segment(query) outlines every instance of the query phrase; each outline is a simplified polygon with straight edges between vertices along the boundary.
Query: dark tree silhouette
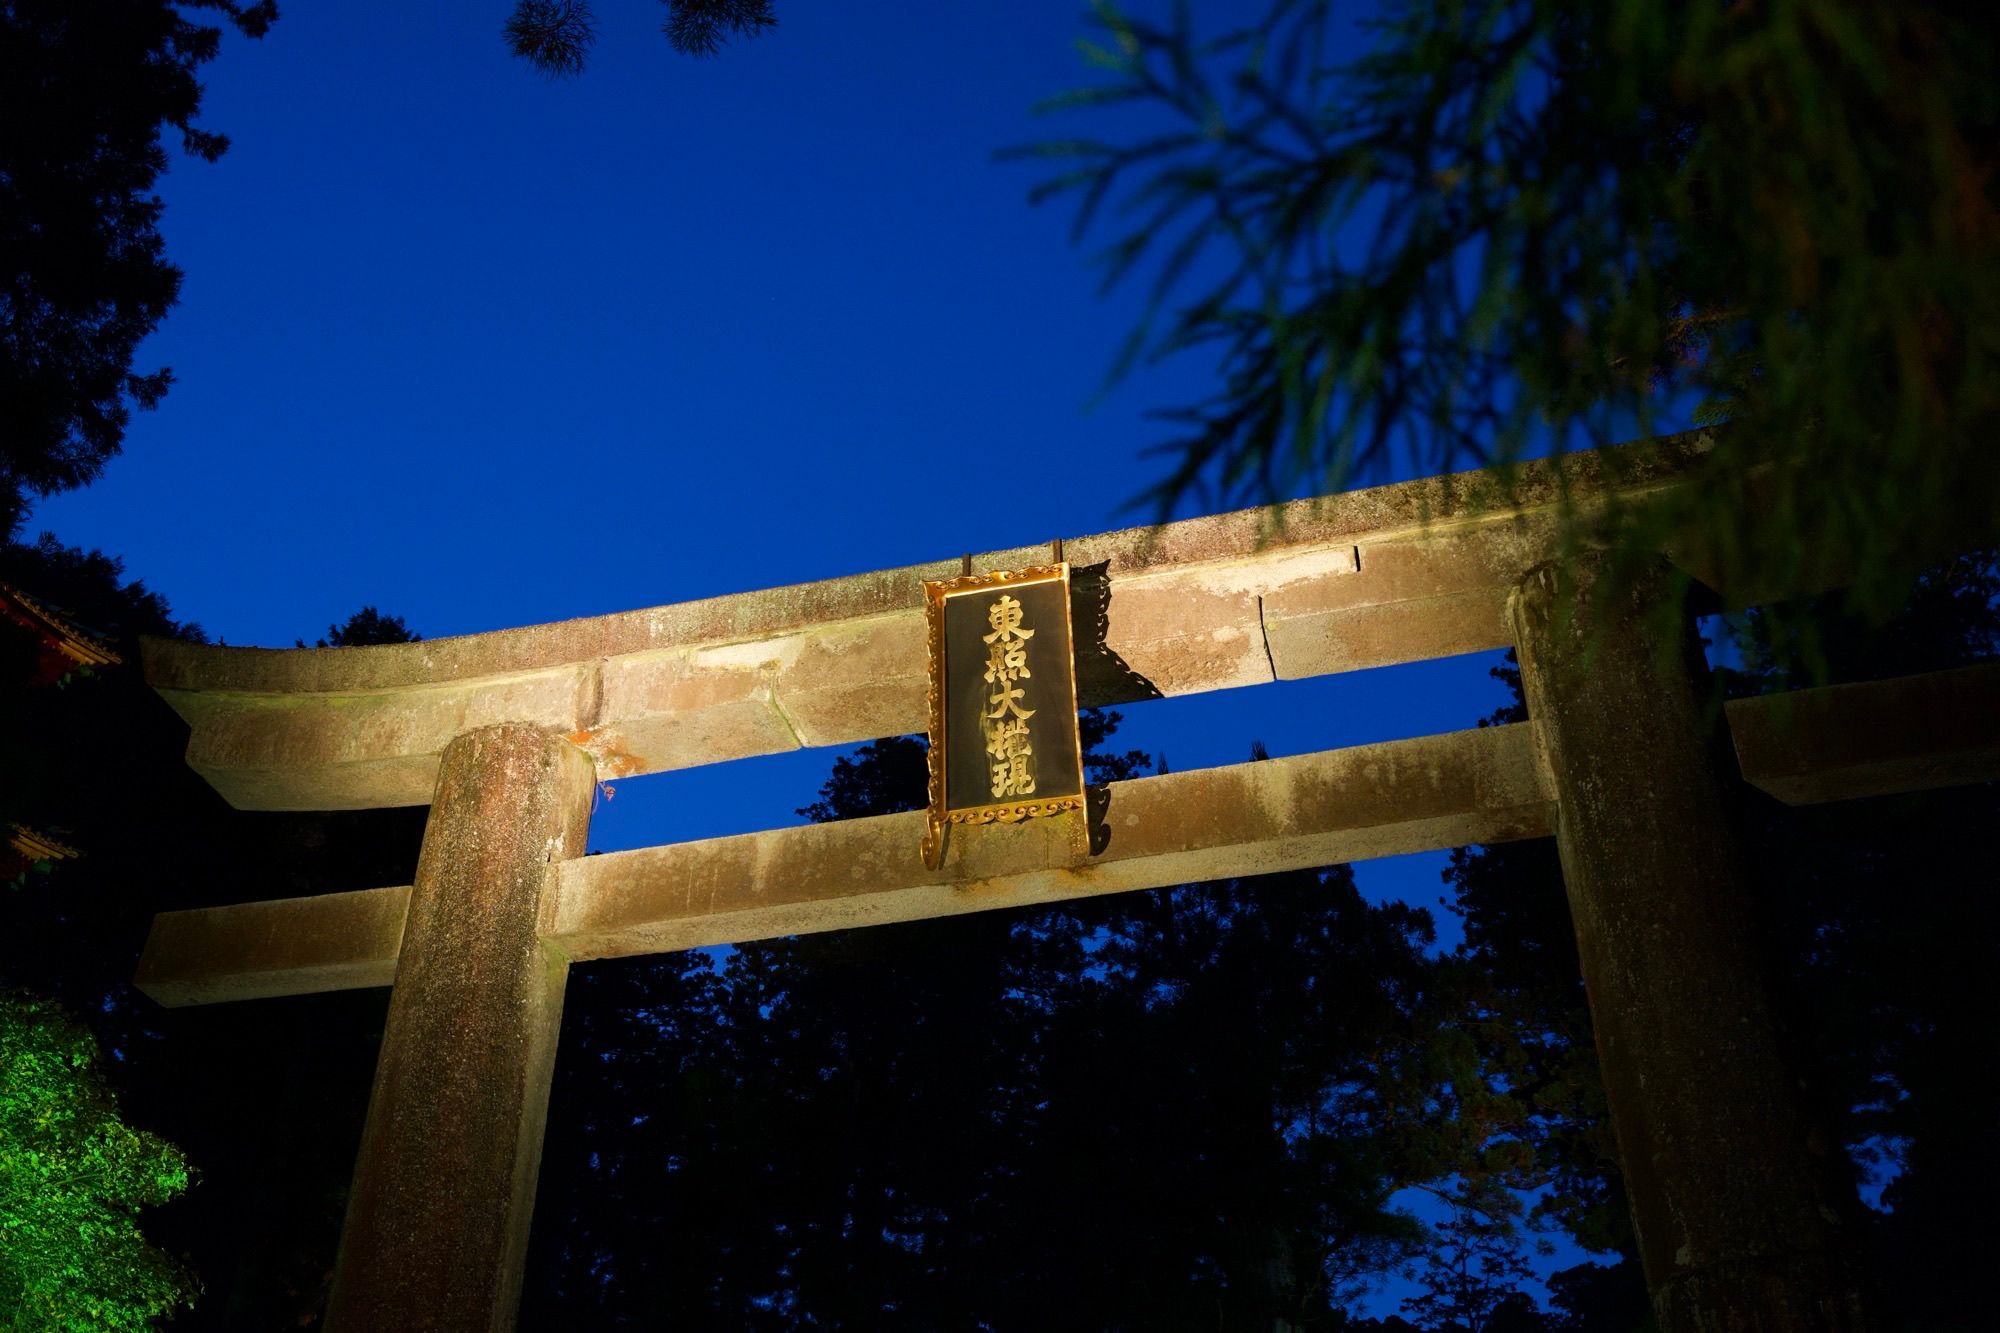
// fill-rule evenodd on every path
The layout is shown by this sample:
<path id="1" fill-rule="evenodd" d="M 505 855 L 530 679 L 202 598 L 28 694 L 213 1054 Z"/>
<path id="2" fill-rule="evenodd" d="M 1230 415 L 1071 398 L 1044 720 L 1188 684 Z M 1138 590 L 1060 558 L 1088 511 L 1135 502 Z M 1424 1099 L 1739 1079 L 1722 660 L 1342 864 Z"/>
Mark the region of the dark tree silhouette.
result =
<path id="1" fill-rule="evenodd" d="M 87 484 L 120 451 L 131 409 L 157 406 L 173 380 L 167 368 L 135 373 L 134 353 L 177 300 L 182 272 L 167 260 L 158 226 L 163 206 L 152 188 L 169 161 L 161 136 L 176 130 L 187 153 L 212 162 L 227 148 L 227 137 L 196 125 L 203 91 L 196 73 L 219 49 L 222 28 L 187 17 L 207 10 L 248 36 L 262 36 L 277 13 L 272 0 L 111 0 L 82 11 L 67 0 L 13 0 L 0 7 L 0 488 L 0 536 L 12 536 L 28 500 Z"/>
<path id="2" fill-rule="evenodd" d="M 669 14 L 664 30 L 674 48 L 685 54 L 700 57 L 713 55 L 731 38 L 748 39 L 777 24 L 769 0 L 668 0 Z"/>
<path id="3" fill-rule="evenodd" d="M 1415 1315 L 1424 1327 L 1475 1333 L 1497 1333 L 1504 1328 L 1542 1326 L 1532 1303 L 1518 1289 L 1534 1275 L 1521 1247 L 1513 1220 L 1521 1205 L 1505 1188 L 1490 1187 L 1480 1192 L 1450 1191 L 1444 1199 L 1449 1215 L 1433 1229 L 1432 1242 L 1414 1272 L 1420 1290 L 1402 1304 L 1405 1311 Z"/>
<path id="4" fill-rule="evenodd" d="M 597 21 L 589 0 L 518 0 L 502 29 L 511 53 L 552 78 L 572 77 L 583 72 L 597 36 Z M 771 0 L 663 0 L 669 13 L 661 28 L 675 51 L 696 58 L 714 56 L 731 40 L 748 40 L 777 25 Z"/>
<path id="5" fill-rule="evenodd" d="M 582 72 L 596 35 L 596 18 L 587 0 L 520 0 L 502 28 L 511 52 L 553 78 L 570 77 Z"/>
<path id="6" fill-rule="evenodd" d="M 405 643 L 419 641 L 422 635 L 409 630 L 400 616 L 384 616 L 372 605 L 366 605 L 341 624 L 328 626 L 327 636 L 317 640 L 315 646 L 321 648 Z M 296 646 L 305 647 L 303 640 L 296 640 Z"/>
<path id="7" fill-rule="evenodd" d="M 421 808 L 332 814 L 245 813 L 229 808 L 186 763 L 187 727 L 140 677 L 138 635 L 200 637 L 200 628 L 176 622 L 165 599 L 124 575 L 118 560 L 44 538 L 37 544 L 0 544 L 0 575 L 109 641 L 125 662 L 74 678 L 60 690 L 0 688 L 0 729 L 7 737 L 5 818 L 18 818 L 81 851 L 0 897 L 0 987 L 54 998 L 92 1030 L 125 1119 L 181 1147 L 194 1171 L 194 1183 L 184 1196 L 141 1217 L 146 1237 L 195 1272 L 204 1294 L 172 1324 L 176 1330 L 310 1328 L 321 1311 L 370 1083 L 387 993 L 348 992 L 248 1004 L 162 1010 L 134 992 L 128 981 L 155 911 L 410 882 L 425 813 Z"/>
<path id="8" fill-rule="evenodd" d="M 654 1322 L 689 1328 L 1202 1330 L 1347 1327 L 1346 1303 L 1422 1250 L 1426 1230 L 1392 1202 L 1401 1186 L 1479 1174 L 1505 1197 L 1509 1160 L 1472 1044 L 1457 1032 L 1456 988 L 1441 981 L 1423 911 L 1363 903 L 1345 867 L 755 943 L 647 963 L 591 964 L 572 973 L 523 1322 L 595 1329 Z M 808 816 L 826 821 L 922 807 L 925 747 L 905 737 L 875 742 L 838 761 Z M 1087 713 L 1083 725 L 1092 780 L 1133 778 L 1151 765 L 1141 752 L 1109 753 L 1116 715 Z"/>
<path id="9" fill-rule="evenodd" d="M 1766 967 L 1820 1133 L 1820 1159 L 1852 1198 L 1857 1185 L 1886 1183 L 1886 1213 L 1854 1209 L 1844 1222 L 1869 1253 L 1884 1307 L 1911 1329 L 1968 1327 L 1987 1302 L 1977 1258 L 2000 1242 L 1987 1188 L 2000 1166 L 1975 1086 L 2000 1055 L 1981 990 L 2000 967 L 2000 926 L 1990 894 L 1967 889 L 1991 881 L 1992 846 L 1983 831 L 2000 825 L 2000 788 L 1990 784 L 1794 810 L 1747 792 L 1741 815 L 1755 871 Z M 1618 1265 L 1574 1268 L 1550 1285 L 1572 1328 L 1639 1329 L 1649 1317 L 1601 1084 L 1559 864 L 1551 841 L 1457 850 L 1448 874 L 1465 927 L 1468 1029 L 1478 1034 L 1496 1085 L 1521 1104 L 1517 1122 L 1535 1157 L 1531 1173 L 1549 1186 L 1540 1210 L 1588 1249 L 1625 1256 Z M 1815 655 L 1836 680 L 1862 680 L 1958 666 L 2000 655 L 2000 562 L 1987 550 L 1923 573 L 1900 614 L 1881 629 L 1845 613 L 1839 598 L 1819 598 L 1784 615 L 1748 614 L 1734 633 L 1745 667 L 1721 675 L 1718 685 L 1739 694 L 1797 686 L 1781 666 L 1799 654 L 1771 637 L 1816 625 Z M 1495 672 L 1517 695 L 1490 722 L 1522 721 L 1518 674 L 1511 666 Z"/>

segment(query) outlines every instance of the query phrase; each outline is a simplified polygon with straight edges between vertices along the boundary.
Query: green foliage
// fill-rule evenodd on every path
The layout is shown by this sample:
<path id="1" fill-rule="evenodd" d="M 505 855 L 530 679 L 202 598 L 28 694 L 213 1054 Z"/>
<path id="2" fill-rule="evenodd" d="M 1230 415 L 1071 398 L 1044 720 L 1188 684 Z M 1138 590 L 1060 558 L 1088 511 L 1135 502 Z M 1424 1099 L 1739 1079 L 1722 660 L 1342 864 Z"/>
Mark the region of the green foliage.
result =
<path id="1" fill-rule="evenodd" d="M 2000 397 L 2000 34 L 1991 5 L 1823 0 L 1744 4 L 1715 0 L 1393 0 L 1358 31 L 1323 0 L 1275 0 L 1258 21 L 1206 38 L 1180 4 L 1168 23 L 1145 22 L 1099 0 L 1100 40 L 1083 48 L 1105 78 L 1057 105 L 1118 108 L 1124 137 L 1067 139 L 1032 150 L 1062 168 L 1038 193 L 1076 195 L 1080 231 L 1111 207 L 1124 219 L 1105 258 L 1112 283 L 1152 266 L 1152 309 L 1118 364 L 1201 349 L 1220 358 L 1220 392 L 1168 413 L 1175 466 L 1151 499 L 1254 500 L 1337 489 L 1398 453 L 1427 473 L 1461 461 L 1504 465 L 1531 452 L 1652 434 L 1662 414 L 1728 424 L 1684 494 L 1575 525 L 1571 536 L 1645 554 L 1675 533 L 1729 589 L 1792 588 L 1834 572 L 1853 577 L 1856 604 L 1878 617 L 1894 609 L 1911 571 L 2000 523 L 2000 456 L 1989 445 Z"/>
<path id="2" fill-rule="evenodd" d="M 33 659 L 8 660 L 9 637 L 0 633 L 0 670 L 17 683 L 0 689 L 0 727 L 11 747 L 0 771 L 0 816 L 16 818 L 83 851 L 18 891 L 0 891 L 0 988 L 55 998 L 118 1057 L 101 1067 L 124 1115 L 179 1146 L 200 1169 L 201 1185 L 145 1218 L 145 1235 L 200 1276 L 206 1295 L 172 1320 L 175 1330 L 297 1328 L 317 1320 L 325 1295 L 382 1025 L 386 991 L 360 991 L 241 1005 L 162 1010 L 128 984 L 150 922 L 157 911 L 407 883 L 415 865 L 425 810 L 255 815 L 233 810 L 186 764 L 187 726 L 142 679 L 135 635 L 199 634 L 175 619 L 163 598 L 124 577 L 117 560 L 45 539 L 37 544 L 0 544 L 0 576 L 110 640 L 125 659 L 59 690 L 20 688 Z M 377 612 L 378 627 L 406 628 Z"/>
<path id="3" fill-rule="evenodd" d="M 48 495 L 89 483 L 120 450 L 131 407 L 155 407 L 172 383 L 170 370 L 133 373 L 134 353 L 177 299 L 182 273 L 165 258 L 155 180 L 167 165 L 162 133 L 176 130 L 186 151 L 211 162 L 227 148 L 227 137 L 196 126 L 202 92 L 196 70 L 216 55 L 222 30 L 189 19 L 186 12 L 213 11 L 249 36 L 262 36 L 277 13 L 272 0 L 121 0 L 93 5 L 83 22 L 70 0 L 9 0 L 0 6 L 0 255 L 0 473 L 0 536 L 12 536 L 29 495 Z"/>
<path id="4" fill-rule="evenodd" d="M 164 1203 L 188 1188 L 187 1161 L 173 1145 L 124 1123 L 98 1069 L 96 1041 L 46 1001 L 0 991 L 0 1329 L 10 1333 L 49 1330 L 144 1330 L 158 1317 L 192 1303 L 199 1289 L 190 1273 L 146 1242 L 137 1224 L 139 1208 Z"/>

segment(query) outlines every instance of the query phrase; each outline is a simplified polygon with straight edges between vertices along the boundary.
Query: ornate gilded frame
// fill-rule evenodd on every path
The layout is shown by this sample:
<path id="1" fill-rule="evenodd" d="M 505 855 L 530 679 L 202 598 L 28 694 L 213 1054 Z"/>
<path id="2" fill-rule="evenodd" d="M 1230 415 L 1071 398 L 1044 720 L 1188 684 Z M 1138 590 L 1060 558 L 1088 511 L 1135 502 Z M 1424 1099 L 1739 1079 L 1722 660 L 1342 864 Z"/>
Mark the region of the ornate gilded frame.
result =
<path id="1" fill-rule="evenodd" d="M 1085 808 L 1084 781 L 1080 740 L 1076 747 L 1076 795 L 1007 802 L 947 811 L 945 694 L 946 646 L 945 604 L 948 598 L 1002 587 L 1060 582 L 1065 616 L 1070 614 L 1070 567 L 1067 561 L 1015 570 L 968 574 L 953 579 L 924 582 L 929 650 L 928 697 L 929 737 L 928 754 L 929 812 L 921 849 L 926 867 L 937 870 L 941 863 L 945 828 L 952 824 L 1010 823 Z M 1072 727 L 1076 726 L 1076 698 L 1074 621 L 1066 627 L 1070 638 L 1067 671 Z"/>

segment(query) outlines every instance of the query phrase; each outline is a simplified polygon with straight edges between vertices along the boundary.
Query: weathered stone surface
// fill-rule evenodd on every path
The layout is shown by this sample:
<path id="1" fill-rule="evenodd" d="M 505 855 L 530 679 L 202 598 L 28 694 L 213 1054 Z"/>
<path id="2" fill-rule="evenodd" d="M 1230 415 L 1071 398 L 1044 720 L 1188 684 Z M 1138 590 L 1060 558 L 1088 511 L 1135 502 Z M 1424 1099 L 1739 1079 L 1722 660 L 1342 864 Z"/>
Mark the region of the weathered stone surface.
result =
<path id="1" fill-rule="evenodd" d="M 2000 752 L 1987 741 L 1995 722 L 2000 665 L 1731 703 L 1727 714 L 1747 779 L 1796 804 L 2000 778 Z M 571 874 L 593 875 L 601 862 L 608 873 L 658 884 L 683 877 L 682 908 L 660 918 L 660 948 L 741 941 L 805 927 L 790 923 L 812 913 L 863 921 L 910 919 L 929 900 L 956 911 L 967 899 L 942 875 L 938 886 L 910 888 L 893 878 L 880 898 L 853 889 L 880 865 L 900 866 L 922 823 L 918 815 L 719 839 L 592 858 Z M 161 914 L 156 920 L 135 982 L 161 1004 L 177 1005 L 383 984 L 392 978 L 408 889 L 387 889 Z M 791 896 L 748 908 L 740 905 L 772 872 L 759 870 L 762 840 L 799 840 L 807 861 L 847 867 L 823 904 Z M 1476 818 L 1460 810 L 1437 826 L 1391 825 L 1407 851 L 1501 839 L 1451 822 Z M 1318 863 L 1365 854 L 1364 830 L 1348 830 Z M 1067 827 L 1055 820 L 1042 829 L 1063 828 L 1059 849 L 1024 874 L 1069 864 Z M 714 902 L 730 919 L 707 925 L 684 914 L 689 902 Z M 1136 819 L 1138 803 L 1121 783 L 1112 789 L 1112 808 Z M 1214 800 L 1216 788 L 1206 771 L 1196 771 L 1189 800 Z M 973 841 L 1008 849 L 1015 840 L 1001 833 L 957 838 L 962 851 Z M 1200 877 L 1160 863 L 1161 884 Z M 1233 843 L 1248 861 L 1266 864 L 1265 852 Z M 1499 729 L 1508 747 L 1520 745 L 1512 729 Z M 625 891 L 607 887 L 608 903 Z M 811 875 L 787 883 L 813 885 Z M 1161 816 L 1171 828 L 1179 816 Z"/>
<path id="2" fill-rule="evenodd" d="M 917 849 L 925 821 L 922 812 L 809 826 L 591 857 L 567 866 L 549 933 L 578 959 L 652 952 L 1022 905 L 1233 875 L 1247 875 L 1455 845 L 1545 835 L 1551 819 L 1526 728 L 1491 728 L 1208 770 L 1195 770 L 1111 785 L 1092 854 L 1081 839 L 1082 824 L 1059 816 L 1016 826 L 954 827 L 939 872 L 926 871 Z"/>
<path id="3" fill-rule="evenodd" d="M 921 609 L 833 623 L 794 637 L 776 669 L 772 696 L 802 745 L 812 746 L 840 744 L 923 731 L 927 725 L 928 652 L 926 619 Z"/>
<path id="4" fill-rule="evenodd" d="M 1857 1285 L 1835 1225 L 1835 1198 L 1824 1192 L 1758 972 L 1748 885 L 1725 795 L 1725 774 L 1704 725 L 1692 630 L 1682 622 L 1673 640 L 1661 639 L 1669 577 L 1659 569 L 1598 618 L 1574 614 L 1601 576 L 1594 561 L 1568 574 L 1545 568 L 1528 578 L 1514 606 L 1524 688 L 1557 801 L 1557 837 L 1612 1120 L 1653 1305 L 1664 1330 L 1826 1330 L 1862 1328 Z"/>
<path id="5" fill-rule="evenodd" d="M 1264 594 L 1262 612 L 1271 659 L 1277 678 L 1291 679 L 1509 646 L 1514 639 L 1505 606 L 1520 573 L 1545 559 L 1554 541 L 1554 522 L 1544 520 L 1497 520 L 1423 534 L 1390 537 L 1355 546 L 1352 574 L 1274 587 Z"/>
<path id="6" fill-rule="evenodd" d="M 1743 778 L 1788 804 L 1798 805 L 1936 788 L 2000 777 L 2000 665 L 1989 664 L 1884 681 L 1835 686 L 1780 695 L 1736 700 L 1727 704 L 1730 727 Z"/>
<path id="7" fill-rule="evenodd" d="M 331 809 L 422 803 L 444 743 L 464 728 L 517 719 L 576 733 L 608 777 L 921 730 L 924 716 L 923 580 L 959 573 L 955 561 L 491 634 L 353 649 L 269 651 L 153 641 L 144 646 L 147 676 L 191 723 L 190 762 L 233 802 L 246 808 Z M 1522 564 L 1521 531 L 1502 498 L 1532 509 L 1602 486 L 1608 468 L 1628 491 L 1663 482 L 1700 452 L 1697 439 L 1569 458 L 1566 463 L 1523 466 L 1510 497 L 1482 474 L 1462 474 L 1071 541 L 1065 553 L 1110 599 L 1101 608 L 1104 644 L 1079 634 L 1079 696 L 1086 705 L 1206 690 L 1473 650 L 1503 642 L 1502 592 Z M 977 568 L 1015 567 L 1049 559 L 1040 545 L 978 556 Z"/>
<path id="8" fill-rule="evenodd" d="M 1392 665 L 1508 646 L 1512 641 L 1507 619 L 1507 588 L 1495 586 L 1427 599 L 1301 611 L 1294 606 L 1266 606 L 1269 645 L 1277 679 L 1298 679 L 1315 675 Z"/>
<path id="9" fill-rule="evenodd" d="M 569 863 L 544 928 L 544 939 L 573 959 L 659 951 L 999 907 L 1546 834 L 1551 821 L 1526 728 L 1489 728 L 1218 769 L 1188 771 L 1109 786 L 1094 855 L 1083 854 L 1072 822 L 1056 817 L 1018 826 L 953 829 L 942 870 L 928 873 L 916 851 L 925 816 L 915 813 L 792 828 L 597 856 Z M 388 982 L 409 889 L 382 890 L 161 914 L 148 941 L 141 980 L 160 1003 L 184 1004 Z"/>
<path id="10" fill-rule="evenodd" d="M 156 1002 L 170 1007 L 392 984 L 394 978 L 410 890 L 405 886 L 250 903 L 225 908 L 167 912 L 155 916 L 133 983 Z"/>
<path id="11" fill-rule="evenodd" d="M 542 941 L 540 928 L 562 863 L 583 853 L 594 774 L 587 756 L 545 729 L 510 723 L 469 732 L 447 746 L 415 879 L 383 1042 L 342 1236 L 326 1327 L 337 1333 L 374 1333 L 378 1330 L 502 1330 L 513 1328 L 568 961 Z"/>
<path id="12" fill-rule="evenodd" d="M 718 754 L 745 757 L 796 748 L 798 742 L 772 703 L 771 682 L 775 667 L 767 645 L 746 645 L 739 649 L 636 654 L 613 659 L 602 664 L 602 702 L 573 738 L 595 757 L 599 774 L 606 779 L 698 765 Z"/>
<path id="13" fill-rule="evenodd" d="M 247 697 L 185 692 L 162 692 L 191 724 L 187 762 L 235 806 L 248 809 L 353 809 L 426 804 L 437 779 L 437 758 L 455 736 L 501 722 L 521 722 L 566 732 L 576 729 L 596 690 L 595 664 L 585 662 L 528 674 L 484 679 L 476 688 L 452 685 L 353 693 Z"/>
<path id="14" fill-rule="evenodd" d="M 1260 564 L 1226 563 L 1123 579 L 1114 583 L 1108 603 L 1104 646 L 1150 689 L 1166 697 L 1268 682 L 1273 676 L 1263 639 L 1258 593 L 1264 582 L 1292 562 L 1276 558 Z M 1335 558 L 1350 559 L 1349 548 L 1341 548 Z"/>
<path id="15" fill-rule="evenodd" d="M 878 572 L 588 618 L 406 644 L 315 650 L 232 648 L 153 639 L 143 645 L 147 679 L 161 691 L 218 691 L 256 694 L 339 693 L 440 683 L 539 670 L 635 652 L 764 639 L 839 620 L 922 608 L 922 581 L 958 575 L 959 555 L 950 558 Z M 1104 565 L 1114 579 L 1177 566 L 1237 560 L 1286 549 L 1348 545 L 1555 504 L 1564 494 L 1583 495 L 1614 485 L 1630 493 L 1673 482 L 1709 448 L 1707 432 L 1693 433 L 1520 466 L 1509 494 L 1482 472 L 1463 472 L 1300 501 L 1069 540 L 1065 555 L 1076 566 Z M 982 570 L 1045 563 L 1050 547 L 1040 544 L 978 554 L 973 563 Z"/>

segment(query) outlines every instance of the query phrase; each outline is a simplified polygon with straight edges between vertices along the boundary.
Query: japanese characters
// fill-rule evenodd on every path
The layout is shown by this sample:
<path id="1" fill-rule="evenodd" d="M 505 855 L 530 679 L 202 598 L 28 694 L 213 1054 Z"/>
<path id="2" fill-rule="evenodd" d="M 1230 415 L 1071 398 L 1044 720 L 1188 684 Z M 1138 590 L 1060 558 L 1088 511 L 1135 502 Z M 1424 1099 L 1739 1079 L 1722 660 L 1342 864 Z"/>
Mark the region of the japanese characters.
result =
<path id="1" fill-rule="evenodd" d="M 1016 598 L 1003 594 L 987 609 L 991 632 L 981 638 L 989 649 L 984 681 L 990 686 L 984 728 L 993 799 L 1032 796 L 1036 790 L 1029 722 L 1036 710 L 1023 708 L 1021 701 L 1025 692 L 1018 682 L 1033 675 L 1027 660 L 1028 642 L 1036 632 L 1022 626 L 1023 606 Z"/>

